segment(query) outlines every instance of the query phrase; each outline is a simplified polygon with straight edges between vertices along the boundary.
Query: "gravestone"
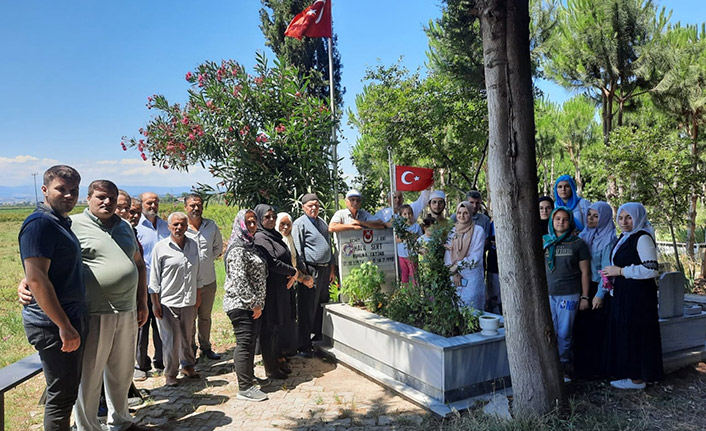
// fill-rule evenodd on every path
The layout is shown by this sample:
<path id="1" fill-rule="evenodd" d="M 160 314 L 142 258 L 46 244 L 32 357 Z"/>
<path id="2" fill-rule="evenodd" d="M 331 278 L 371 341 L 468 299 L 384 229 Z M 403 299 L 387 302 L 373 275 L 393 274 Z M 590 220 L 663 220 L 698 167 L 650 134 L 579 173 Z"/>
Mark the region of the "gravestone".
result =
<path id="1" fill-rule="evenodd" d="M 686 284 L 686 279 L 681 272 L 669 272 L 661 275 L 659 283 L 659 303 L 658 310 L 659 318 L 666 319 L 683 315 L 684 299 L 684 292 Z"/>

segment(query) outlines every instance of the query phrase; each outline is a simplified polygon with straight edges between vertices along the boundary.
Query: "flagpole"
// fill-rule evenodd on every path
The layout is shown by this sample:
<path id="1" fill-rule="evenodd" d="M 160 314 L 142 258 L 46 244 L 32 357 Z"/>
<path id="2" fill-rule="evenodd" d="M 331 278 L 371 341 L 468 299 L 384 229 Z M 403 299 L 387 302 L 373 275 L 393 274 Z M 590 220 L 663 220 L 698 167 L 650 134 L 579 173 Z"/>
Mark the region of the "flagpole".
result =
<path id="1" fill-rule="evenodd" d="M 387 197 L 391 205 L 392 215 L 390 221 L 394 220 L 395 216 L 394 209 L 394 194 L 396 191 L 396 177 L 395 166 L 392 160 L 392 146 L 387 146 L 388 154 L 389 171 L 390 179 L 390 191 Z M 396 281 L 399 281 L 399 259 L 397 249 L 397 245 L 395 241 L 394 249 L 394 253 L 395 273 Z M 394 235 L 394 227 L 393 229 L 393 237 Z"/>
<path id="2" fill-rule="evenodd" d="M 333 30 L 331 29 L 331 37 L 328 38 L 328 49 L 329 71 L 330 102 L 330 106 L 332 117 L 335 119 L 332 127 L 332 138 L 333 146 L 332 150 L 333 160 L 333 173 L 334 185 L 335 207 L 337 211 L 339 208 L 338 186 L 337 179 L 338 168 L 337 145 L 336 127 L 335 118 L 334 82 L 333 64 L 332 45 Z M 331 21 L 331 26 L 332 28 L 332 19 Z"/>

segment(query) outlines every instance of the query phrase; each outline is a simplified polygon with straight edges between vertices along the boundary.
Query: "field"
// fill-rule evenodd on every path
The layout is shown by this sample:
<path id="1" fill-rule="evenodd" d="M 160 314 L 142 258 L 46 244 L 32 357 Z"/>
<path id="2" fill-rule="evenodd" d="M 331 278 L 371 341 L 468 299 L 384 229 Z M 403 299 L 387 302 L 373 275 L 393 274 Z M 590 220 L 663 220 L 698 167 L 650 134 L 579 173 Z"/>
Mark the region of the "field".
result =
<path id="1" fill-rule="evenodd" d="M 17 300 L 16 286 L 23 276 L 17 238 L 22 222 L 32 211 L 32 207 L 16 208 L 0 208 L 0 366 L 3 367 L 36 352 L 28 343 L 22 326 L 21 307 Z M 37 404 L 44 388 L 44 378 L 41 374 L 5 394 L 5 430 L 25 430 L 36 424 L 41 424 L 43 409 Z M 222 351 L 234 344 L 230 323 L 222 311 L 222 290 L 219 289 L 214 307 L 214 325 L 212 331 L 212 341 L 216 350 Z M 204 216 L 217 222 L 220 228 L 225 242 L 229 239 L 232 222 L 238 209 L 221 205 L 209 205 L 204 211 Z M 183 211 L 181 204 L 162 204 L 160 211 L 164 218 L 172 211 Z M 223 285 L 225 273 L 222 261 L 218 260 L 216 266 L 219 287 Z M 85 207 L 77 206 L 72 213 L 82 212 Z"/>

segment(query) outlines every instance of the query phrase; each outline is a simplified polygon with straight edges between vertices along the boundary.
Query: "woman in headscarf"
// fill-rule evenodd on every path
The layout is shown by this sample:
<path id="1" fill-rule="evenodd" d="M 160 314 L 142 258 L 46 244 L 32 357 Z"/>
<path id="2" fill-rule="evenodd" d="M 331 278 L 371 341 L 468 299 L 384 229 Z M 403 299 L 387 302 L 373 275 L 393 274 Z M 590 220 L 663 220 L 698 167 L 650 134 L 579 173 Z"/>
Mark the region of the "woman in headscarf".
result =
<path id="1" fill-rule="evenodd" d="M 234 352 L 234 364 L 239 387 L 238 399 L 250 401 L 262 401 L 268 398 L 254 383 L 254 365 L 255 347 L 260 331 L 262 310 L 265 304 L 267 269 L 265 258 L 259 254 L 254 245 L 254 237 L 257 227 L 257 217 L 253 211 L 245 209 L 238 212 L 233 224 L 232 232 L 224 257 L 226 276 L 224 287 L 223 308 L 232 322 L 237 343 Z"/>
<path id="2" fill-rule="evenodd" d="M 291 370 L 285 362 L 280 362 L 279 335 L 279 330 L 291 313 L 292 304 L 289 290 L 301 274 L 293 264 L 290 251 L 281 234 L 275 230 L 276 214 L 274 207 L 266 204 L 258 204 L 254 210 L 258 219 L 258 226 L 254 238 L 255 245 L 260 249 L 267 262 L 268 268 L 268 274 L 266 284 L 266 292 L 265 307 L 260 338 L 260 343 L 264 366 L 268 377 L 279 379 L 286 379 Z"/>
<path id="3" fill-rule="evenodd" d="M 577 195 L 577 188 L 574 179 L 569 175 L 561 175 L 556 181 L 554 187 L 554 196 L 556 206 L 562 206 L 570 209 L 573 213 L 575 228 L 579 232 L 583 230 L 586 224 L 586 216 L 590 202 Z"/>
<path id="4" fill-rule="evenodd" d="M 644 389 L 647 381 L 655 381 L 662 378 L 663 371 L 660 330 L 658 319 L 656 278 L 658 274 L 658 260 L 653 228 L 647 219 L 646 210 L 641 203 L 630 202 L 622 205 L 617 211 L 617 223 L 622 232 L 611 254 L 611 265 L 604 267 L 602 271 L 604 276 L 613 278 L 613 296 L 608 326 L 608 353 L 607 357 L 610 375 L 618 379 L 610 382 L 612 386 L 622 389 Z"/>
<path id="5" fill-rule="evenodd" d="M 279 334 L 279 348 L 283 356 L 279 358 L 280 362 L 285 362 L 287 356 L 291 356 L 296 355 L 298 347 L 296 313 L 296 289 L 292 288 L 288 290 L 291 305 L 289 314 L 285 314 L 284 321 Z M 275 226 L 275 230 L 281 234 L 285 243 L 288 247 L 291 257 L 291 265 L 299 270 L 300 276 L 297 281 L 309 286 L 313 286 L 313 278 L 306 274 L 305 266 L 302 260 L 297 254 L 293 238 L 291 234 L 293 221 L 290 215 L 284 211 L 277 214 Z"/>
<path id="6" fill-rule="evenodd" d="M 590 206 L 587 215 L 587 226 L 579 235 L 590 249 L 591 255 L 591 281 L 588 295 L 591 300 L 592 308 L 578 313 L 574 324 L 574 371 L 576 376 L 586 378 L 594 377 L 602 374 L 601 369 L 605 340 L 605 336 L 610 296 L 607 292 L 613 285 L 604 285 L 601 273 L 603 267 L 610 265 L 610 254 L 617 240 L 612 208 L 607 202 L 597 201 Z"/>
<path id="7" fill-rule="evenodd" d="M 469 202 L 465 201 L 458 204 L 456 211 L 456 222 L 448 237 L 444 259 L 445 263 L 449 268 L 452 275 L 452 279 L 463 306 L 471 307 L 482 312 L 485 301 L 485 285 L 483 277 L 483 255 L 485 236 L 482 227 L 475 225 L 472 219 L 472 210 Z"/>
<path id="8" fill-rule="evenodd" d="M 540 230 L 542 235 L 546 235 L 549 231 L 548 230 L 549 222 L 551 214 L 554 208 L 554 201 L 551 197 L 547 196 L 542 196 L 538 199 L 538 203 L 540 218 Z"/>
<path id="9" fill-rule="evenodd" d="M 559 358 L 565 373 L 564 377 L 565 381 L 570 381 L 569 375 L 573 361 L 572 351 L 573 337 L 573 324 L 578 309 L 584 310 L 589 308 L 590 260 L 590 251 L 583 240 L 571 234 L 575 228 L 572 211 L 568 208 L 559 206 L 553 210 L 549 227 L 549 233 L 543 237 L 543 245 L 545 252 L 545 264 L 549 294 L 550 308 L 559 350 Z"/>

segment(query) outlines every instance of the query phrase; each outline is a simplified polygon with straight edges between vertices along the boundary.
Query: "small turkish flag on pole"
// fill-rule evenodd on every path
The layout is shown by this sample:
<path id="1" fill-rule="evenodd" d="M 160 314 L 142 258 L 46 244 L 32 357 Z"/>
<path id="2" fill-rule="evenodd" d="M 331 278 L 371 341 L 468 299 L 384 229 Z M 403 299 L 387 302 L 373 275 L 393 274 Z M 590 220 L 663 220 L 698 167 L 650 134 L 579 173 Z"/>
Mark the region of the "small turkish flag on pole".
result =
<path id="1" fill-rule="evenodd" d="M 404 166 L 395 166 L 396 190 L 401 191 L 421 191 L 426 189 L 434 182 L 433 177 L 434 169 Z"/>
<path id="2" fill-rule="evenodd" d="M 316 0 L 314 3 L 294 17 L 288 26 L 284 34 L 287 36 L 301 40 L 303 36 L 312 37 L 323 37 L 332 38 L 332 32 L 331 7 L 330 1 L 324 0 Z"/>

